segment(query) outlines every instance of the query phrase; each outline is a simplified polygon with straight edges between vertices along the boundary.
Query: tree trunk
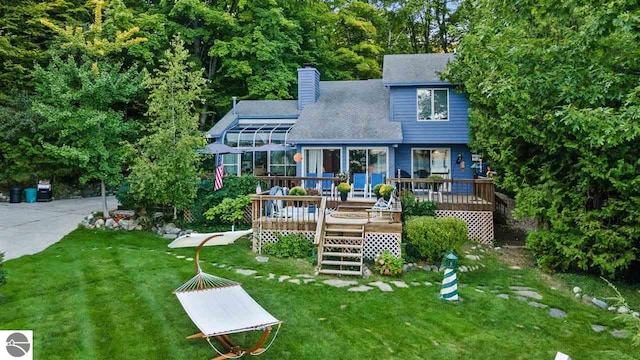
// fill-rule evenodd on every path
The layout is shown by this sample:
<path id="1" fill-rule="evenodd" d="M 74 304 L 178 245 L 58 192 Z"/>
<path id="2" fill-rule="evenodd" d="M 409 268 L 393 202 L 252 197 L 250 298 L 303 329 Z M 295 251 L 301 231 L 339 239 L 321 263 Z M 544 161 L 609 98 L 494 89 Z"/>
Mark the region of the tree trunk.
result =
<path id="1" fill-rule="evenodd" d="M 101 180 L 101 199 L 104 219 L 109 219 L 110 217 L 108 208 L 107 204 L 106 193 L 106 189 L 104 180 Z"/>
<path id="2" fill-rule="evenodd" d="M 218 59 L 217 57 L 213 57 L 211 58 L 210 58 L 208 67 L 207 72 L 207 78 L 208 80 L 212 80 L 214 76 L 217 66 Z M 206 125 L 206 123 L 208 115 L 208 108 L 209 110 L 208 102 L 205 102 L 202 108 L 200 115 L 200 125 L 202 126 Z M 210 82 L 208 86 L 210 86 Z"/>
<path id="3" fill-rule="evenodd" d="M 177 209 L 174 205 L 173 210 L 173 217 L 174 221 L 177 220 Z"/>

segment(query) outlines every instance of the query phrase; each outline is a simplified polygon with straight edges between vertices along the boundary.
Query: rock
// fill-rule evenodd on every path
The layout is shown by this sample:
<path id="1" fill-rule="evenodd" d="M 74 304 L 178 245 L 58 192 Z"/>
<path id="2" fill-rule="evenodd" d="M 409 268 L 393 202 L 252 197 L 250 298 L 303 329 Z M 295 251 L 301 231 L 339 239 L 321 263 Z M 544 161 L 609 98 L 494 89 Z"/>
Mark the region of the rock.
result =
<path id="1" fill-rule="evenodd" d="M 581 298 L 582 298 L 582 300 L 586 302 L 590 302 L 592 301 L 592 297 L 588 296 L 590 295 L 583 294 Z"/>
<path id="2" fill-rule="evenodd" d="M 611 312 L 614 312 L 618 309 L 614 306 L 610 306 L 606 309 Z"/>
<path id="3" fill-rule="evenodd" d="M 522 268 L 518 266 L 513 265 L 515 266 L 511 266 L 510 269 L 515 270 L 519 270 Z"/>
<path id="4" fill-rule="evenodd" d="M 193 261 L 194 259 L 190 257 L 185 259 L 187 261 Z"/>
<path id="5" fill-rule="evenodd" d="M 515 291 L 513 292 L 517 295 L 535 299 L 540 300 L 543 298 L 540 294 L 534 291 L 528 290 L 523 290 L 519 291 Z"/>
<path id="6" fill-rule="evenodd" d="M 257 272 L 256 270 L 246 269 L 236 269 L 235 272 L 242 275 L 249 276 L 256 274 Z"/>
<path id="7" fill-rule="evenodd" d="M 550 308 L 549 313 L 550 316 L 554 318 L 566 318 L 567 316 L 566 312 L 563 311 L 559 309 L 554 308 Z"/>
<path id="8" fill-rule="evenodd" d="M 282 282 L 286 280 L 291 278 L 291 276 L 285 275 L 281 275 L 278 279 L 279 282 Z"/>
<path id="9" fill-rule="evenodd" d="M 303 279 L 303 283 L 306 284 L 310 282 L 314 282 L 316 280 L 314 279 Z"/>
<path id="10" fill-rule="evenodd" d="M 602 332 L 606 330 L 606 327 L 601 325 L 597 325 L 593 324 L 595 325 L 591 325 L 592 330 L 598 333 Z"/>
<path id="11" fill-rule="evenodd" d="M 627 314 L 631 311 L 630 310 L 628 307 L 624 306 L 620 306 L 619 308 L 618 306 L 617 312 L 620 314 Z"/>
<path id="12" fill-rule="evenodd" d="M 581 291 L 583 290 L 579 287 L 577 286 L 573 288 L 574 295 L 575 294 L 583 292 Z"/>
<path id="13" fill-rule="evenodd" d="M 275 274 L 271 273 L 269 273 L 268 278 L 268 280 L 274 279 L 275 278 Z"/>
<path id="14" fill-rule="evenodd" d="M 363 270 L 363 278 L 368 279 L 372 274 L 371 270 L 369 269 L 365 266 Z"/>
<path id="15" fill-rule="evenodd" d="M 509 295 L 507 294 L 503 294 L 505 293 L 496 295 L 497 297 L 507 300 L 509 299 Z"/>
<path id="16" fill-rule="evenodd" d="M 164 229 L 165 233 L 171 234 L 175 234 L 178 235 L 181 231 L 181 229 L 174 226 L 175 227 L 171 227 L 167 226 Z"/>
<path id="17" fill-rule="evenodd" d="M 183 259 L 186 257 L 182 255 L 176 255 L 176 258 L 179 259 Z"/>
<path id="18" fill-rule="evenodd" d="M 498 246 L 499 247 L 495 247 L 494 250 L 499 251 L 503 250 L 502 249 L 502 248 Z"/>
<path id="19" fill-rule="evenodd" d="M 291 283 L 300 284 L 301 282 L 301 280 L 297 278 L 293 278 L 295 279 L 290 279 L 287 281 Z"/>
<path id="20" fill-rule="evenodd" d="M 520 301 L 528 302 L 530 300 L 526 297 L 522 296 L 516 296 L 516 299 Z"/>
<path id="21" fill-rule="evenodd" d="M 480 260 L 480 257 L 476 255 L 465 255 L 465 258 L 470 260 L 474 260 L 475 261 Z"/>
<path id="22" fill-rule="evenodd" d="M 625 330 L 615 330 L 611 332 L 611 334 L 614 338 L 625 339 L 629 336 L 629 333 Z"/>
<path id="23" fill-rule="evenodd" d="M 403 270 L 404 272 L 408 272 L 409 270 L 409 266 L 407 264 L 403 264 Z"/>
<path id="24" fill-rule="evenodd" d="M 579 293 L 575 293 L 575 298 L 581 299 L 581 294 Z"/>
<path id="25" fill-rule="evenodd" d="M 468 284 L 459 283 L 458 287 L 460 288 L 464 288 L 468 287 Z"/>
<path id="26" fill-rule="evenodd" d="M 374 288 L 364 285 L 359 285 L 361 286 L 353 287 L 348 289 L 349 292 L 364 292 L 372 290 Z"/>
<path id="27" fill-rule="evenodd" d="M 475 291 L 480 293 L 484 293 L 486 291 L 476 288 L 474 288 Z"/>
<path id="28" fill-rule="evenodd" d="M 115 220 L 111 218 L 110 218 L 106 220 L 104 225 L 105 225 L 106 228 L 112 228 L 117 226 Z"/>
<path id="29" fill-rule="evenodd" d="M 378 287 L 381 291 L 386 292 L 392 292 L 393 290 L 391 286 L 381 281 L 376 281 L 378 282 L 369 283 L 369 285 L 372 285 Z"/>
<path id="30" fill-rule="evenodd" d="M 431 266 L 429 265 L 424 265 L 422 269 L 427 272 L 430 272 L 431 270 Z"/>
<path id="31" fill-rule="evenodd" d="M 547 308 L 548 306 L 548 305 L 532 301 L 527 303 L 529 304 L 527 305 L 537 308 Z"/>
<path id="32" fill-rule="evenodd" d="M 468 268 L 466 266 L 462 265 L 459 267 L 459 271 L 462 273 L 467 272 L 468 270 Z"/>
<path id="33" fill-rule="evenodd" d="M 139 222 L 136 220 L 130 220 L 128 226 L 127 230 L 131 231 L 135 230 L 138 226 L 140 226 Z"/>
<path id="34" fill-rule="evenodd" d="M 637 318 L 640 317 L 640 312 L 634 311 L 632 314 L 633 316 Z"/>
<path id="35" fill-rule="evenodd" d="M 358 284 L 357 281 L 351 281 L 336 279 L 331 279 L 329 280 L 325 280 L 323 283 L 327 285 L 340 288 L 350 286 L 354 286 Z"/>
<path id="36" fill-rule="evenodd" d="M 143 226 L 141 225 L 137 225 L 134 230 L 138 231 L 142 231 L 143 230 Z"/>
<path id="37" fill-rule="evenodd" d="M 268 262 L 269 258 L 265 256 L 256 256 L 255 258 L 257 262 L 262 263 L 264 263 Z"/>
<path id="38" fill-rule="evenodd" d="M 438 266 L 434 265 L 431 267 L 431 271 L 434 272 L 439 272 L 439 270 Z"/>
<path id="39" fill-rule="evenodd" d="M 426 281 L 424 282 L 425 286 L 430 286 L 434 285 L 430 282 Z"/>
<path id="40" fill-rule="evenodd" d="M 118 223 L 120 227 L 124 229 L 128 229 L 129 225 L 129 220 L 127 220 L 123 219 L 122 221 L 121 219 L 119 223 Z"/>
<path id="41" fill-rule="evenodd" d="M 594 297 L 591 302 L 598 307 L 604 310 L 607 309 L 607 303 Z"/>
<path id="42" fill-rule="evenodd" d="M 396 286 L 396 287 L 401 288 L 407 288 L 409 287 L 405 282 L 401 281 L 392 281 L 390 282 Z"/>
<path id="43" fill-rule="evenodd" d="M 168 239 L 173 240 L 177 238 L 177 234 L 174 234 L 168 233 L 161 236 L 165 239 Z"/>
<path id="44" fill-rule="evenodd" d="M 530 287 L 520 286 L 509 286 L 509 289 L 513 291 L 534 291 L 534 289 Z"/>

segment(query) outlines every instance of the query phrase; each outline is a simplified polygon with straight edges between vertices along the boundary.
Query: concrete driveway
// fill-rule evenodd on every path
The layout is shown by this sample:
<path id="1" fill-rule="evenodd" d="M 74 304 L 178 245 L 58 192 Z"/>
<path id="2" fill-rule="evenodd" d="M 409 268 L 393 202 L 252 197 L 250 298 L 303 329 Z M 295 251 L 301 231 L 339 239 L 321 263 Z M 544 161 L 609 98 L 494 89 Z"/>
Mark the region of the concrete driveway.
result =
<path id="1" fill-rule="evenodd" d="M 0 252 L 5 252 L 5 260 L 16 258 L 24 255 L 37 253 L 62 239 L 67 234 L 76 228 L 83 218 L 93 211 L 101 211 L 102 209 L 99 196 L 91 198 L 56 200 L 49 202 L 12 204 L 0 202 Z M 108 196 L 107 201 L 109 209 L 116 209 L 118 200 L 112 196 Z"/>

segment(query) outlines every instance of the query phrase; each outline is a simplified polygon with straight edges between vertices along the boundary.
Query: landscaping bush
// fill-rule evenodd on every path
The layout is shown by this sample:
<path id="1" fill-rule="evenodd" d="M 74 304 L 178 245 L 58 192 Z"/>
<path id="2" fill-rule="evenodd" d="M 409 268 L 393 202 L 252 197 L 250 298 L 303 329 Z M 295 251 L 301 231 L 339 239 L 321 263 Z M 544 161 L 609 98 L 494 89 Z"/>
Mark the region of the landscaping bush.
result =
<path id="1" fill-rule="evenodd" d="M 372 190 L 376 197 L 378 197 L 383 196 L 380 193 L 380 191 L 381 187 L 385 184 L 378 184 L 374 186 Z"/>
<path id="2" fill-rule="evenodd" d="M 291 234 L 283 235 L 279 234 L 275 236 L 279 239 L 277 243 L 267 243 L 262 245 L 262 252 L 266 254 L 284 258 L 308 258 L 313 257 L 315 250 L 313 243 L 303 236 L 295 233 L 289 233 Z"/>
<path id="3" fill-rule="evenodd" d="M 0 286 L 6 283 L 7 281 L 7 276 L 6 271 L 3 266 L 4 257 L 4 253 L 2 252 L 0 252 Z"/>
<path id="4" fill-rule="evenodd" d="M 467 231 L 468 231 L 466 223 L 462 219 L 452 218 L 416 217 L 411 217 L 405 222 L 405 226 L 407 237 L 407 242 L 415 247 L 418 251 L 422 259 L 434 262 L 439 262 L 452 249 L 460 255 L 462 246 L 468 238 Z"/>
<path id="5" fill-rule="evenodd" d="M 221 223 L 229 224 L 235 226 L 235 224 L 243 221 L 245 210 L 251 202 L 250 196 L 240 196 L 236 198 L 225 198 L 222 202 L 204 213 L 205 217 L 209 220 L 216 220 Z"/>
<path id="6" fill-rule="evenodd" d="M 213 181 L 203 181 L 197 191 L 197 196 L 191 212 L 196 221 L 191 225 L 208 225 L 209 222 L 204 214 L 205 212 L 219 204 L 226 198 L 236 198 L 245 195 L 255 194 L 256 188 L 258 181 L 254 176 L 250 175 L 234 176 L 236 175 L 225 175 L 223 188 L 217 191 L 213 190 Z"/>
<path id="7" fill-rule="evenodd" d="M 401 199 L 402 206 L 403 212 L 403 217 L 408 218 L 414 216 L 435 216 L 436 204 L 435 202 L 427 201 L 417 201 L 415 195 L 409 192 L 403 192 Z"/>
<path id="8" fill-rule="evenodd" d="M 389 250 L 385 250 L 375 259 L 374 266 L 374 270 L 382 275 L 389 276 L 394 276 L 398 275 L 403 272 L 403 262 L 402 258 L 398 258 L 393 255 Z"/>

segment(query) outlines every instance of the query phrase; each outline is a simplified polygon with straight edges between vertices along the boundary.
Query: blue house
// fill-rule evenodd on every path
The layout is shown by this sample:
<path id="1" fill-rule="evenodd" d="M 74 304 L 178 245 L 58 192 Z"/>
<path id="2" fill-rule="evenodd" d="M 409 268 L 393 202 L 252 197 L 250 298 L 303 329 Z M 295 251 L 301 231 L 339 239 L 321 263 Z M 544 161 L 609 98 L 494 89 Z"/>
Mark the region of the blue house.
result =
<path id="1" fill-rule="evenodd" d="M 385 55 L 382 79 L 351 81 L 320 81 L 320 72 L 308 63 L 298 70 L 298 100 L 245 100 L 235 103 L 232 109 L 206 134 L 215 141 L 242 149 L 270 143 L 294 145 L 295 150 L 266 152 L 246 152 L 240 155 L 224 155 L 224 165 L 227 173 L 238 174 L 306 176 L 331 176 L 343 171 L 352 174 L 370 173 L 382 174 L 387 178 L 401 177 L 424 178 L 436 174 L 448 179 L 469 179 L 473 177 L 471 169 L 464 169 L 463 162 L 471 165 L 471 153 L 467 145 L 469 140 L 468 119 L 468 103 L 464 94 L 456 92 L 454 85 L 442 80 L 438 75 L 453 58 L 454 54 L 417 54 L 413 55 Z M 293 161 L 296 153 L 303 155 L 300 162 Z"/>

